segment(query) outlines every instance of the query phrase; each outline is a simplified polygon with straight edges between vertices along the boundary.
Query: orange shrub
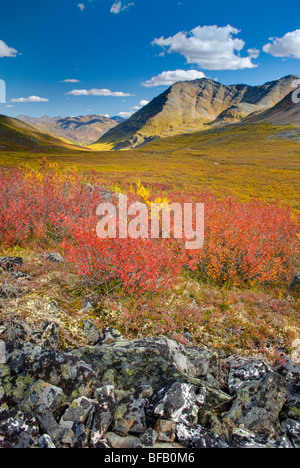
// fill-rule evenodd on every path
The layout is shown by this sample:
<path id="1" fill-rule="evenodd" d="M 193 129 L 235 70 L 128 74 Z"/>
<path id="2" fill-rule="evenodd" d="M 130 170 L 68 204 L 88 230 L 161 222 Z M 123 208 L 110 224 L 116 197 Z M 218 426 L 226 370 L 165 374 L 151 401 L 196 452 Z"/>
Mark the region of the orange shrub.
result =
<path id="1" fill-rule="evenodd" d="M 170 200 L 182 203 L 196 202 L 205 204 L 205 245 L 201 250 L 185 251 L 184 240 L 175 239 L 171 232 L 171 239 L 100 239 L 95 232 L 98 220 L 96 209 L 100 202 L 105 201 L 105 191 L 97 185 L 98 176 L 95 172 L 87 175 L 78 174 L 74 169 L 60 171 L 56 166 L 44 163 L 38 171 L 26 168 L 0 169 L 0 242 L 7 245 L 26 244 L 30 239 L 45 240 L 52 239 L 65 248 L 68 258 L 75 266 L 79 274 L 87 278 L 90 282 L 108 286 L 114 280 L 129 292 L 135 294 L 147 291 L 160 291 L 172 286 L 184 268 L 194 269 L 201 277 L 221 285 L 264 284 L 281 284 L 290 280 L 299 261 L 299 215 L 294 214 L 291 209 L 275 203 L 271 204 L 255 199 L 249 202 L 242 202 L 230 195 L 218 197 L 207 192 L 189 194 L 167 194 L 168 198 L 158 197 L 139 183 L 137 193 L 127 192 L 130 201 L 141 201 L 149 205 L 153 201 L 163 204 Z M 112 197 L 116 205 L 118 197 Z"/>
<path id="2" fill-rule="evenodd" d="M 214 195 L 204 195 L 206 212 L 205 223 L 205 240 L 204 247 L 199 251 L 190 253 L 198 262 L 198 270 L 203 276 L 212 280 L 220 285 L 229 284 L 234 285 L 262 283 L 280 283 L 289 281 L 296 267 L 299 263 L 299 239 L 297 235 L 299 231 L 299 216 L 294 215 L 291 208 L 274 203 L 270 204 L 256 199 L 249 202 L 240 202 L 232 196 L 227 196 L 219 200 Z"/>

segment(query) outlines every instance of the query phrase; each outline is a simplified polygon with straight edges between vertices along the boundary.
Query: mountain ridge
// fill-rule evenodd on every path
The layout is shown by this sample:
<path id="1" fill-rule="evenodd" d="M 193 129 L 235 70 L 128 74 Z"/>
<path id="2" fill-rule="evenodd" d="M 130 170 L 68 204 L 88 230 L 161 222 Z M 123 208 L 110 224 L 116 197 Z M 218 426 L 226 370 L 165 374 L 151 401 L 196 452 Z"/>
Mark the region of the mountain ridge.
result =
<path id="1" fill-rule="evenodd" d="M 239 122 L 251 114 L 263 112 L 277 104 L 293 90 L 293 81 L 299 77 L 295 75 L 289 75 L 278 80 L 268 82 L 262 85 L 252 86 L 246 84 L 228 85 L 223 85 L 208 78 L 203 78 L 192 81 L 178 82 L 174 84 L 127 120 L 110 130 L 95 143 L 110 145 L 111 149 L 128 149 L 139 146 L 155 139 L 203 129 L 210 125 L 216 125 Z"/>
<path id="2" fill-rule="evenodd" d="M 47 115 L 36 118 L 23 115 L 18 116 L 18 119 L 33 126 L 39 131 L 46 132 L 56 137 L 63 138 L 73 143 L 81 145 L 88 145 L 94 142 L 109 130 L 123 121 L 124 119 L 118 116 L 111 118 L 93 114 L 88 115 L 70 116 L 62 116 L 52 117 Z"/>
<path id="3" fill-rule="evenodd" d="M 300 124 L 300 103 L 294 103 L 292 98 L 293 92 L 291 92 L 281 101 L 271 108 L 257 115 L 251 116 L 244 122 L 255 123 L 261 123 L 265 122 L 274 124 L 279 125 L 284 125 L 292 123 L 295 124 Z"/>

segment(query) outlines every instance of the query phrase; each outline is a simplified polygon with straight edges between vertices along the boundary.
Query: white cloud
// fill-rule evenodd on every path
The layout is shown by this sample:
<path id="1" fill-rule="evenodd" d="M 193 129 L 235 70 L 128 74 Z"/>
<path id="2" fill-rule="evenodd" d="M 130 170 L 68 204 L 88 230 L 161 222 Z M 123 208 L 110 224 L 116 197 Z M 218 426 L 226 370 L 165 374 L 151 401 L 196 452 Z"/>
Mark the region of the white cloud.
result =
<path id="1" fill-rule="evenodd" d="M 149 101 L 145 100 L 141 100 L 139 104 L 139 106 L 143 107 L 147 105 L 148 103 L 149 105 Z"/>
<path id="2" fill-rule="evenodd" d="M 263 48 L 263 51 L 275 57 L 287 57 L 296 58 L 300 59 L 300 29 L 290 32 L 289 32 L 282 37 L 281 38 L 275 37 L 269 39 L 270 43 L 266 44 Z"/>
<path id="3" fill-rule="evenodd" d="M 94 89 L 88 90 L 83 89 L 79 90 L 73 90 L 65 94 L 76 96 L 102 96 L 123 97 L 127 97 L 132 96 L 131 94 L 120 92 L 114 92 L 108 89 Z"/>
<path id="4" fill-rule="evenodd" d="M 121 113 L 117 114 L 125 119 L 130 118 L 133 114 L 133 112 L 119 112 Z"/>
<path id="5" fill-rule="evenodd" d="M 18 51 L 15 49 L 7 46 L 5 42 L 1 40 L 0 41 L 0 58 L 7 57 L 15 57 L 18 55 Z"/>
<path id="6" fill-rule="evenodd" d="M 126 5 L 123 6 L 122 3 L 122 1 L 118 1 L 113 4 L 110 10 L 110 12 L 114 14 L 118 14 L 122 11 L 128 10 L 130 7 L 134 5 L 134 3 L 130 3 Z"/>
<path id="7" fill-rule="evenodd" d="M 188 64 L 196 64 L 204 69 L 211 70 L 235 70 L 249 68 L 254 68 L 258 66 L 251 61 L 259 56 L 257 49 L 249 49 L 247 57 L 242 57 L 239 53 L 244 49 L 245 43 L 242 39 L 234 38 L 241 31 L 229 25 L 222 27 L 214 26 L 199 26 L 189 32 L 182 31 L 173 36 L 166 38 L 156 38 L 151 45 L 157 45 L 168 51 L 168 53 L 178 53 L 186 58 Z"/>
<path id="8" fill-rule="evenodd" d="M 61 81 L 61 83 L 80 83 L 80 81 L 76 79 L 68 79 Z"/>
<path id="9" fill-rule="evenodd" d="M 16 103 L 28 103 L 45 102 L 49 102 L 49 99 L 45 98 L 43 98 L 36 96 L 31 96 L 27 98 L 20 97 L 22 98 L 14 98 L 9 102 Z"/>
<path id="10" fill-rule="evenodd" d="M 132 109 L 136 111 L 140 110 L 140 109 L 150 103 L 148 102 L 150 101 L 145 100 L 141 100 L 139 104 L 136 106 L 132 107 Z"/>
<path id="11" fill-rule="evenodd" d="M 81 11 L 84 11 L 85 7 L 85 4 L 81 3 L 80 3 L 77 5 L 78 7 Z"/>
<path id="12" fill-rule="evenodd" d="M 158 75 L 145 82 L 141 83 L 144 87 L 166 86 L 169 86 L 179 81 L 188 81 L 203 78 L 205 77 L 204 73 L 196 70 L 177 70 L 173 71 L 165 71 Z"/>
<path id="13" fill-rule="evenodd" d="M 116 14 L 120 13 L 122 6 L 122 2 L 120 1 L 115 3 L 111 6 L 110 12 Z"/>

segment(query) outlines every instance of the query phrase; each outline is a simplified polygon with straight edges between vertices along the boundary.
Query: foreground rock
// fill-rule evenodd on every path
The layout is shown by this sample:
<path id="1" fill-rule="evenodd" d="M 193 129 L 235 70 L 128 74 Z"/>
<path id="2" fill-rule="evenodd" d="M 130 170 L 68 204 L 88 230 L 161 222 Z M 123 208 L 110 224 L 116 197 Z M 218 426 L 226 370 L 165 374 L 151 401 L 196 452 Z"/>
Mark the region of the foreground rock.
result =
<path id="1" fill-rule="evenodd" d="M 0 268 L 4 269 L 6 271 L 14 271 L 17 267 L 22 265 L 23 263 L 23 259 L 20 257 L 6 257 L 0 256 Z"/>
<path id="2" fill-rule="evenodd" d="M 227 374 L 220 370 L 220 362 L 217 353 L 184 346 L 165 337 L 147 338 L 131 341 L 124 339 L 117 330 L 105 329 L 97 335 L 91 323 L 83 325 L 94 346 L 66 351 L 57 350 L 54 338 L 58 332 L 47 322 L 48 341 L 42 333 L 33 343 L 15 339 L 0 340 L 0 447 L 7 448 L 242 448 L 300 448 L 300 367 L 288 359 L 278 370 L 259 360 L 230 360 Z"/>

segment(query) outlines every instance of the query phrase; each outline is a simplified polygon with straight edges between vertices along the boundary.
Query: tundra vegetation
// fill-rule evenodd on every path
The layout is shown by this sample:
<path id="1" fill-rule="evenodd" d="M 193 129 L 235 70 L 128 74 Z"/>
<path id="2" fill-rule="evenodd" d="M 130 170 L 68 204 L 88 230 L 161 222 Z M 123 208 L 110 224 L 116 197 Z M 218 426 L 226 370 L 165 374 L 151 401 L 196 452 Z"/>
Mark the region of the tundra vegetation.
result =
<path id="1" fill-rule="evenodd" d="M 60 324 L 64 346 L 80 342 L 82 323 L 91 318 L 100 329 L 111 325 L 130 338 L 144 336 L 166 335 L 184 343 L 188 335 L 195 344 L 209 346 L 222 352 L 264 356 L 272 360 L 278 359 L 281 351 L 290 352 L 292 343 L 300 335 L 299 296 L 296 288 L 292 292 L 289 287 L 299 268 L 299 248 L 300 216 L 295 203 L 271 200 L 267 197 L 243 196 L 223 190 L 183 185 L 174 190 L 174 184 L 151 185 L 131 178 L 122 185 L 122 176 L 117 184 L 98 171 L 59 166 L 51 157 L 36 164 L 4 167 L 0 171 L 0 229 L 1 255 L 8 257 L 18 256 L 24 259 L 22 273 L 15 284 L 11 285 L 10 273 L 3 270 L 1 276 L 2 316 L 5 320 L 24 319 L 38 326 L 48 318 Z M 98 218 L 96 213 L 98 204 L 109 200 L 117 206 L 119 193 L 126 194 L 129 200 L 150 204 L 166 205 L 173 203 L 197 202 L 205 204 L 205 244 L 201 250 L 186 250 L 184 239 L 178 240 L 172 235 L 174 224 L 169 239 L 100 239 L 96 232 Z M 90 298 L 89 308 L 84 305 L 83 298 Z M 151 146 L 154 155 L 159 142 Z M 288 174 L 293 173 L 293 167 L 287 167 Z M 57 304 L 57 309 L 49 308 L 49 304 Z M 190 138 L 186 136 L 177 138 L 181 141 Z M 142 150 L 135 150 L 140 158 Z M 220 155 L 218 162 L 225 163 Z M 179 174 L 179 181 L 186 178 Z M 128 153 L 120 153 L 124 159 Z"/>

